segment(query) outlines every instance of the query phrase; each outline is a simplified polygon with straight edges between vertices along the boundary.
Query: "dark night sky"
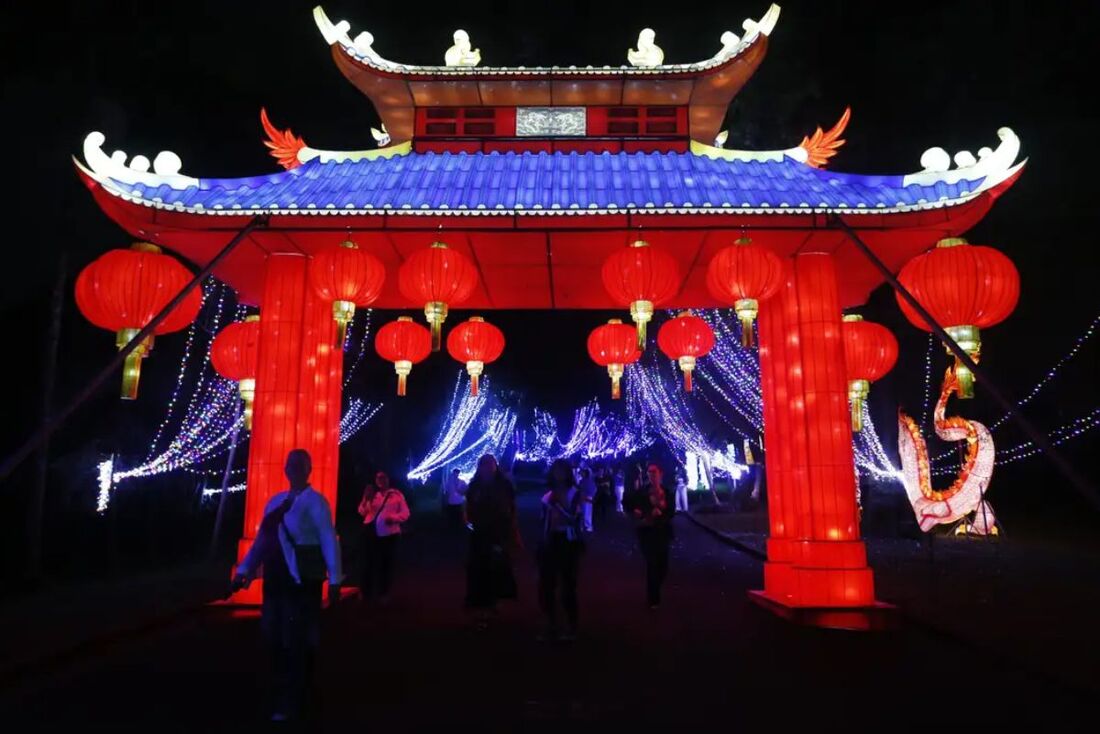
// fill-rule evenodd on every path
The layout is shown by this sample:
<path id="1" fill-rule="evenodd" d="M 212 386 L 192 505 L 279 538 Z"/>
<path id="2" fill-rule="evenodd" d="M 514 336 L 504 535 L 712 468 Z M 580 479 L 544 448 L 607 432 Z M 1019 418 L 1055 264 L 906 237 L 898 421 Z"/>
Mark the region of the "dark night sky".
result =
<path id="1" fill-rule="evenodd" d="M 1024 290 L 1016 315 L 986 335 L 986 363 L 1011 394 L 1023 394 L 1064 351 L 1098 311 L 1095 188 L 1097 117 L 1091 97 L 1100 6 L 1093 2 L 1046 4 L 1011 2 L 920 3 L 786 2 L 765 63 L 729 109 L 727 147 L 770 149 L 790 147 L 818 125 L 831 126 L 847 103 L 854 108 L 845 146 L 830 168 L 861 173 L 903 173 L 918 170 L 921 151 L 938 144 L 951 152 L 996 145 L 996 128 L 1007 124 L 1017 132 L 1031 161 L 1022 178 L 969 237 L 1002 248 L 1020 267 Z M 18 376 L 0 446 L 5 451 L 27 434 L 34 412 L 49 289 L 59 254 L 67 250 L 73 272 L 107 249 L 127 245 L 130 239 L 101 213 L 78 181 L 69 160 L 90 130 L 104 131 L 108 148 L 149 155 L 166 148 L 182 156 L 184 173 L 197 176 L 251 175 L 278 170 L 261 143 L 258 110 L 265 105 L 278 125 L 291 127 L 317 148 L 373 148 L 368 128 L 379 123 L 370 103 L 339 74 L 310 16 L 311 2 L 17 3 L 25 17 L 4 18 L 5 191 L 9 280 L 0 292 L 4 330 L 18 359 L 8 365 Z M 764 12 L 768 2 L 492 2 L 449 5 L 427 14 L 422 4 L 329 2 L 328 15 L 372 32 L 381 55 L 409 63 L 439 63 L 456 27 L 467 29 L 487 64 L 619 64 L 642 26 L 653 27 L 670 63 L 697 60 L 715 53 L 720 33 Z M 510 386 L 529 388 L 529 401 L 565 409 L 606 388 L 606 376 L 586 360 L 583 337 L 603 314 L 550 312 L 495 314 L 509 339 L 509 351 L 493 371 Z M 82 432 L 108 433 L 107 421 L 156 421 L 172 378 L 177 351 L 168 338 L 148 364 L 143 406 L 118 408 L 111 385 L 62 435 L 72 444 Z M 889 418 L 896 402 L 919 405 L 925 338 L 902 319 L 887 288 L 873 295 L 865 315 L 892 327 L 902 344 L 902 365 L 883 385 L 876 409 Z M 1036 421 L 1049 429 L 1097 405 L 1095 345 L 1034 408 Z M 61 399 L 111 356 L 112 339 L 75 316 L 70 308 L 64 324 Z M 416 381 L 440 383 L 424 400 L 439 401 L 450 388 L 454 366 L 439 361 L 413 374 Z M 391 385 L 389 367 L 375 361 L 366 375 L 379 395 Z M 987 398 L 969 408 L 976 417 L 998 415 Z"/>

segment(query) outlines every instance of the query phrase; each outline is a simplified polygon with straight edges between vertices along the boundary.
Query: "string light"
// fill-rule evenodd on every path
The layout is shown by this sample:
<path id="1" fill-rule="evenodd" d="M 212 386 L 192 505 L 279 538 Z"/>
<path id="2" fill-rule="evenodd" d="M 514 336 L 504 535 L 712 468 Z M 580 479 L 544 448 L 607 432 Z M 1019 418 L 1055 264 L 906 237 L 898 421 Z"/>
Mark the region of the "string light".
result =
<path id="1" fill-rule="evenodd" d="M 97 512 L 101 514 L 106 511 L 109 504 L 112 486 L 113 486 L 113 456 L 109 459 L 98 463 L 98 478 L 99 490 L 97 498 Z"/>
<path id="2" fill-rule="evenodd" d="M 358 398 L 354 397 L 349 400 L 348 408 L 342 416 L 340 424 L 340 443 L 344 443 L 361 430 L 382 408 L 382 404 L 369 404 Z"/>

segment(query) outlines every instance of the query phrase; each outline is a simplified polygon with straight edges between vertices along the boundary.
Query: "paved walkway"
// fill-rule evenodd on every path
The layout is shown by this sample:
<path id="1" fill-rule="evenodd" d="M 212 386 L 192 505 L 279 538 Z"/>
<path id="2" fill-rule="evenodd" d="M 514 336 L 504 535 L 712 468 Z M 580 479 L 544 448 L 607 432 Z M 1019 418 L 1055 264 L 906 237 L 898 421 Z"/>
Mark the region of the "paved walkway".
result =
<path id="1" fill-rule="evenodd" d="M 722 543 L 681 517 L 664 606 L 654 614 L 644 606 L 642 564 L 629 529 L 619 517 L 593 537 L 581 571 L 582 637 L 572 646 L 546 646 L 534 640 L 540 626 L 534 598 L 535 570 L 529 556 L 517 563 L 522 598 L 486 633 L 476 633 L 462 611 L 464 537 L 441 535 L 434 517 L 422 517 L 403 541 L 398 590 L 387 608 L 348 604 L 327 612 L 310 730 L 333 730 L 341 722 L 416 730 L 427 725 L 476 726 L 487 730 L 526 731 L 555 722 L 687 727 L 729 730 L 752 724 L 880 729 L 905 724 L 926 727 L 1040 723 L 1073 729 L 1073 714 L 1084 710 L 1086 696 L 980 656 L 916 628 L 877 634 L 833 632 L 793 627 L 752 606 L 744 591 L 761 586 L 760 563 Z M 0 694 L 0 721 L 27 723 L 17 731 L 52 730 L 63 724 L 114 731 L 250 731 L 262 726 L 267 717 L 266 669 L 255 616 L 211 609 L 54 670 L 49 677 L 37 676 Z M 533 548 L 536 519 L 536 497 L 521 497 L 526 538 Z"/>

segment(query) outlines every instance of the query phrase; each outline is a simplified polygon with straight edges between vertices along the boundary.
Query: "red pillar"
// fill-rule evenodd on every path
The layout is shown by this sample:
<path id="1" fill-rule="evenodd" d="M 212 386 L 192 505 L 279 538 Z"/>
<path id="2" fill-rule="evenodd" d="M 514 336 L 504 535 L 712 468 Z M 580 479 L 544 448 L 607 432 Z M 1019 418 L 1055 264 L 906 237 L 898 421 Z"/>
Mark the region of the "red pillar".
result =
<path id="1" fill-rule="evenodd" d="M 287 487 L 283 469 L 288 452 L 295 448 L 306 448 L 313 460 L 312 486 L 326 497 L 335 511 L 337 483 L 342 381 L 342 350 L 335 347 L 336 327 L 330 304 L 317 300 L 307 282 L 309 258 L 301 255 L 278 254 L 267 257 L 261 312 L 257 378 L 252 433 L 250 440 L 244 530 L 238 551 L 238 559 L 251 547 L 269 499 Z M 240 602 L 259 602 L 260 584 L 256 583 L 234 598 Z"/>
<path id="2" fill-rule="evenodd" d="M 763 402 L 770 533 L 763 596 L 769 602 L 789 608 L 856 608 L 874 605 L 873 580 L 858 527 L 853 456 L 836 274 L 831 255 L 806 253 L 791 260 L 787 280 L 780 292 L 762 306 L 759 318 L 761 383 Z"/>

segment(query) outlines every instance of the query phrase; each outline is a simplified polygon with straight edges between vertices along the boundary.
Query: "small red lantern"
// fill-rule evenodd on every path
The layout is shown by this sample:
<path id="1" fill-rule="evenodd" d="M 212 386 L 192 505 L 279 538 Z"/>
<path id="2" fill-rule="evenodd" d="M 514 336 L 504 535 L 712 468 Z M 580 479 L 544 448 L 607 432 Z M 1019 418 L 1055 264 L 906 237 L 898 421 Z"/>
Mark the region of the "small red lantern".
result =
<path id="1" fill-rule="evenodd" d="M 478 278 L 476 267 L 467 257 L 451 249 L 444 242 L 433 242 L 429 248 L 416 252 L 403 263 L 399 272 L 399 288 L 404 297 L 416 303 L 424 303 L 424 313 L 431 327 L 432 351 L 439 351 L 441 344 L 441 327 L 448 314 L 449 306 L 460 304 L 471 296 L 477 286 Z"/>
<path id="2" fill-rule="evenodd" d="M 479 377 L 483 373 L 484 365 L 493 362 L 501 356 L 505 346 L 504 336 L 500 329 L 475 316 L 455 327 L 448 336 L 447 349 L 451 356 L 458 361 L 466 363 L 467 371 L 471 378 L 471 395 L 475 396 L 479 395 Z"/>
<path id="3" fill-rule="evenodd" d="M 712 330 L 704 320 L 688 311 L 684 311 L 677 317 L 666 322 L 658 332 L 658 346 L 668 358 L 677 360 L 684 375 L 684 387 L 686 391 L 692 391 L 692 375 L 697 359 L 709 353 L 714 346 L 715 338 Z"/>
<path id="4" fill-rule="evenodd" d="M 333 314 L 338 326 L 337 347 L 343 349 L 348 325 L 354 318 L 356 306 L 367 306 L 379 298 L 385 278 L 385 267 L 379 259 L 358 248 L 357 244 L 349 239 L 337 245 L 326 248 L 317 253 L 309 270 L 310 282 L 318 298 L 332 302 Z"/>
<path id="5" fill-rule="evenodd" d="M 406 396 L 406 382 L 413 365 L 426 359 L 431 352 L 431 336 L 427 328 L 415 323 L 410 316 L 400 316 L 398 320 L 384 325 L 377 333 L 375 340 L 375 351 L 384 359 L 393 363 L 398 379 L 397 396 Z"/>
<path id="6" fill-rule="evenodd" d="M 215 370 L 223 377 L 238 382 L 239 392 L 244 402 L 244 426 L 251 431 L 258 359 L 260 316 L 250 315 L 242 322 L 229 324 L 217 334 L 211 346 L 210 359 Z"/>
<path id="7" fill-rule="evenodd" d="M 612 399 L 620 399 L 621 393 L 620 380 L 625 371 L 625 365 L 635 362 L 640 358 L 641 352 L 638 348 L 635 329 L 622 323 L 620 319 L 610 319 L 608 323 L 597 327 L 590 333 L 587 342 L 587 348 L 590 356 L 598 365 L 606 367 L 612 382 Z"/>
<path id="8" fill-rule="evenodd" d="M 670 254 L 650 246 L 648 242 L 639 239 L 608 258 L 602 268 L 602 279 L 606 290 L 613 299 L 624 306 L 629 305 L 631 316 L 637 327 L 637 347 L 644 351 L 646 340 L 646 324 L 652 319 L 655 307 L 673 297 L 679 289 L 681 280 L 677 262 Z"/>
<path id="9" fill-rule="evenodd" d="M 852 431 L 859 432 L 862 428 L 862 407 L 870 389 L 870 383 L 879 379 L 892 369 L 898 357 L 898 344 L 892 333 L 885 327 L 875 323 L 864 321 L 860 315 L 844 315 L 842 322 L 842 331 L 851 410 Z"/>
<path id="10" fill-rule="evenodd" d="M 969 245 L 963 238 L 947 238 L 938 242 L 935 248 L 914 258 L 903 267 L 897 278 L 902 284 L 975 362 L 979 361 L 981 348 L 980 330 L 1002 322 L 1014 309 L 1019 297 L 1019 275 L 1011 259 L 991 247 Z M 957 377 L 959 398 L 973 398 L 974 374 L 956 359 L 954 370 Z M 913 325 L 926 331 L 932 330 L 899 294 L 895 294 L 902 312 Z"/>
<path id="11" fill-rule="evenodd" d="M 135 337 L 192 279 L 191 273 L 175 259 L 162 253 L 159 247 L 148 243 L 136 243 L 128 250 L 111 250 L 91 263 L 78 276 L 75 287 L 75 298 L 81 313 L 93 324 L 116 333 L 116 344 L 120 350 Z M 160 335 L 180 330 L 194 321 L 202 304 L 201 290 L 196 288 L 159 324 L 154 333 Z M 154 338 L 150 335 L 125 358 L 121 397 L 130 400 L 137 398 L 142 360 L 152 350 Z"/>
<path id="12" fill-rule="evenodd" d="M 734 244 L 719 251 L 710 261 L 707 271 L 707 287 L 714 297 L 733 306 L 741 322 L 742 332 L 741 345 L 747 349 L 753 346 L 753 323 L 759 313 L 759 301 L 768 299 L 778 291 L 783 282 L 784 270 L 782 260 L 767 248 L 754 243 L 747 237 L 740 237 Z"/>

